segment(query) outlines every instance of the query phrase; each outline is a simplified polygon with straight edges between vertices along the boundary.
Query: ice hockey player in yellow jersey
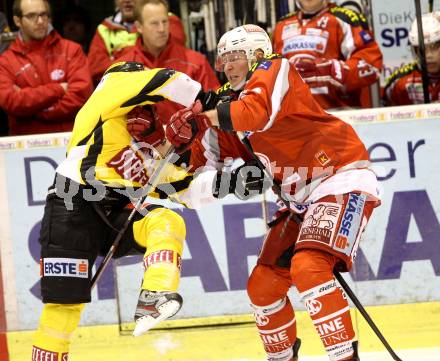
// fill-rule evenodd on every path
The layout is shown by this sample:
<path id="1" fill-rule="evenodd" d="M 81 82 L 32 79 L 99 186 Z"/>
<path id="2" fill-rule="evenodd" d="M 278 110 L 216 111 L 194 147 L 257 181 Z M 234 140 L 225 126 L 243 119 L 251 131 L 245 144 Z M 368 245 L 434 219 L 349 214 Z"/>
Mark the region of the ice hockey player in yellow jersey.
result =
<path id="1" fill-rule="evenodd" d="M 187 107 L 193 103 L 200 91 L 201 85 L 182 73 L 167 69 L 145 69 L 141 63 L 125 62 L 111 65 L 94 92 L 77 115 L 65 158 L 56 169 L 55 181 L 48 191 L 40 235 L 41 251 L 41 292 L 44 305 L 38 329 L 35 333 L 31 361 L 54 360 L 67 361 L 71 337 L 78 325 L 84 304 L 91 301 L 91 289 L 92 269 L 98 255 L 105 255 L 133 208 L 132 202 L 154 171 L 161 156 L 166 150 L 163 128 L 154 111 L 154 104 L 163 100 L 170 100 Z M 181 259 L 186 229 L 182 218 L 172 210 L 153 204 L 147 204 L 134 218 L 124 235 L 114 256 L 118 257 L 138 251 L 144 254 L 144 273 L 135 316 L 136 323 L 134 335 L 139 336 L 164 319 L 173 316 L 181 308 L 182 298 L 178 293 Z M 151 195 L 160 198 L 176 195 L 192 177 L 184 169 L 172 164 L 161 173 L 158 186 L 152 190 Z M 146 132 L 144 124 L 151 125 Z"/>

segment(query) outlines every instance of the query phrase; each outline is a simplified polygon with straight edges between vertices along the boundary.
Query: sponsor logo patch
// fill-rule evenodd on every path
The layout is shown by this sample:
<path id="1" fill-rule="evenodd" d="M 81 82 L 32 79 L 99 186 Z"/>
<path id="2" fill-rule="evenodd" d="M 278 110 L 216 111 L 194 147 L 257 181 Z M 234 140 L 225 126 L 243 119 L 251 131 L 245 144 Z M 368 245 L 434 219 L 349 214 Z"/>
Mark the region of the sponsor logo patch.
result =
<path id="1" fill-rule="evenodd" d="M 265 61 L 261 62 L 257 68 L 258 69 L 268 70 L 271 67 L 272 63 L 271 61 Z"/>
<path id="2" fill-rule="evenodd" d="M 266 352 L 274 353 L 283 351 L 292 346 L 291 345 L 287 334 L 287 330 L 282 330 L 280 331 L 271 333 L 263 334 L 260 333 L 260 336 L 263 342 Z"/>
<path id="3" fill-rule="evenodd" d="M 373 39 L 372 37 L 367 31 L 363 30 L 361 31 L 359 32 L 361 33 L 359 33 L 365 45 L 366 44 L 367 44 L 373 41 Z"/>
<path id="4" fill-rule="evenodd" d="M 116 154 L 111 160 L 107 162 L 107 165 L 112 168 L 124 179 L 139 183 L 144 186 L 147 183 L 148 179 L 144 166 L 142 159 L 130 147 L 126 147 Z"/>
<path id="5" fill-rule="evenodd" d="M 40 260 L 40 271 L 42 276 L 47 277 L 63 277 L 84 278 L 88 278 L 89 274 L 88 269 L 89 264 L 87 259 L 56 258 L 44 258 Z"/>
<path id="6" fill-rule="evenodd" d="M 316 315 L 321 311 L 322 307 L 322 303 L 319 300 L 315 299 L 305 300 L 305 305 L 311 317 L 312 316 Z"/>
<path id="7" fill-rule="evenodd" d="M 258 313 L 254 313 L 254 317 L 256 321 L 257 326 L 258 326 L 262 327 L 267 325 L 269 322 L 269 318 L 265 315 Z"/>
<path id="8" fill-rule="evenodd" d="M 152 253 L 145 257 L 143 262 L 144 264 L 145 269 L 146 269 L 153 264 L 160 263 L 175 263 L 179 270 L 181 269 L 181 257 L 178 253 L 173 251 L 174 250 L 160 250 L 158 251 L 152 252 Z"/>
<path id="9" fill-rule="evenodd" d="M 314 241 L 330 245 L 334 234 L 338 218 L 342 207 L 338 204 L 325 202 L 320 202 L 310 206 L 306 214 L 306 216 L 302 225 L 300 234 L 298 239 L 298 243 L 302 241 Z"/>
<path id="10" fill-rule="evenodd" d="M 321 323 L 315 325 L 316 330 L 317 330 L 324 345 L 326 347 L 346 341 L 349 339 L 348 334 L 343 323 L 342 316 L 340 316 L 333 319 L 327 320 Z"/>
<path id="11" fill-rule="evenodd" d="M 307 50 L 310 51 L 314 51 L 322 55 L 325 51 L 327 44 L 327 39 L 322 36 L 302 35 L 298 35 L 286 41 L 282 50 L 282 55 L 290 52 L 303 51 Z"/>
<path id="12" fill-rule="evenodd" d="M 39 348 L 35 346 L 33 346 L 32 353 L 32 361 L 59 361 L 58 354 L 58 352 L 54 352 Z M 67 358 L 63 359 L 60 361 L 67 361 Z M 64 358 L 64 353 L 63 356 Z"/>
<path id="13" fill-rule="evenodd" d="M 334 244 L 333 248 L 347 255 L 350 255 L 353 247 L 354 246 L 362 219 L 366 196 L 362 194 L 350 193 L 345 209 L 341 218 L 341 221 Z"/>

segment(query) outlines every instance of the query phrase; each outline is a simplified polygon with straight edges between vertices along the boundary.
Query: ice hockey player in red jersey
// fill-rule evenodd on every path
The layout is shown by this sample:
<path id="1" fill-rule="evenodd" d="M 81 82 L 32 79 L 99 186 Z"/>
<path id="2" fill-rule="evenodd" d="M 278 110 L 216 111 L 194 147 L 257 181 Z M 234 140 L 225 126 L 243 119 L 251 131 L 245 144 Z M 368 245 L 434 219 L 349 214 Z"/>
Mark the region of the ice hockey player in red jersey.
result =
<path id="1" fill-rule="evenodd" d="M 382 54 L 363 16 L 352 10 L 332 4 L 327 0 L 296 0 L 298 12 L 289 14 L 284 17 L 276 24 L 273 35 L 274 51 L 290 59 L 311 89 L 312 94 L 322 107 L 326 109 L 331 109 L 351 107 L 371 107 L 368 94 L 368 86 L 377 81 L 382 64 Z"/>
<path id="2" fill-rule="evenodd" d="M 420 104 L 424 103 L 422 75 L 418 59 L 417 61 L 407 64 L 396 70 L 387 80 L 384 95 L 386 105 L 399 105 Z M 427 69 L 429 80 L 429 93 L 431 102 L 440 102 L 440 11 L 422 15 L 422 21 Z M 410 32 L 409 39 L 415 54 L 419 58 L 419 44 L 417 24 L 417 20 L 414 20 Z"/>
<path id="3" fill-rule="evenodd" d="M 255 25 L 244 25 L 224 33 L 218 44 L 218 67 L 223 69 L 229 81 L 221 90 L 219 95 L 230 95 L 229 100 L 221 102 L 213 109 L 201 113 L 201 105 L 197 102 L 192 106 L 175 114 L 166 128 L 166 135 L 173 145 L 181 150 L 191 145 L 192 161 L 196 176 L 190 188 L 199 182 L 199 194 L 203 193 L 203 202 L 208 202 L 232 193 L 244 199 L 253 194 L 260 193 L 267 187 L 267 179 L 252 154 L 256 154 L 270 172 L 274 183 L 281 186 L 290 209 L 281 209 L 271 223 L 256 265 L 248 281 L 248 292 L 254 312 L 256 323 L 268 360 L 287 361 L 297 360 L 299 344 L 294 310 L 286 293 L 293 284 L 299 292 L 330 360 L 359 360 L 356 336 L 352 324 L 348 303 L 334 279 L 333 270 L 349 271 L 355 258 L 361 235 L 373 210 L 379 203 L 376 176 L 371 169 L 367 151 L 351 126 L 324 111 L 314 99 L 307 85 L 289 61 L 272 54 L 270 39 L 263 29 Z M 243 166 L 229 172 L 225 167 L 230 160 L 240 157 L 247 162 Z M 253 149 L 251 153 L 238 138 L 235 132 L 244 132 Z"/>

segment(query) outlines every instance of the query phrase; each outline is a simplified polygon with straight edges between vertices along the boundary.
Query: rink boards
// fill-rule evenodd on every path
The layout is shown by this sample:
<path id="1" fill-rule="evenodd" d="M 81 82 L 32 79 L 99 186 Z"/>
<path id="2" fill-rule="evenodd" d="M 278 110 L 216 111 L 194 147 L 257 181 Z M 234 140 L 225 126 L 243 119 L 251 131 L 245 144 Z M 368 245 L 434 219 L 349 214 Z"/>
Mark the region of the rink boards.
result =
<path id="1" fill-rule="evenodd" d="M 359 250 L 354 270 L 345 277 L 365 305 L 410 304 L 424 302 L 440 301 L 440 227 L 439 223 L 440 203 L 440 157 L 440 105 L 432 105 L 344 112 L 337 113 L 355 125 L 357 131 L 367 147 L 380 179 L 383 203 L 374 213 Z M 68 134 L 0 139 L 0 236 L 2 283 L 4 313 L 0 304 L 0 330 L 16 331 L 35 329 L 41 305 L 39 299 L 38 235 L 47 187 L 52 183 L 55 168 L 64 157 Z M 175 208 L 185 218 L 188 228 L 186 247 L 183 257 L 181 291 L 185 301 L 184 306 L 178 317 L 182 319 L 229 315 L 250 314 L 245 288 L 247 278 L 255 262 L 264 232 L 261 198 L 242 203 L 231 197 L 223 201 L 199 211 Z M 93 294 L 93 302 L 85 310 L 82 320 L 82 325 L 118 324 L 118 311 L 123 322 L 131 322 L 137 297 L 142 269 L 139 257 L 129 257 L 110 267 Z M 291 294 L 296 309 L 303 309 L 295 292 Z M 119 312 L 114 299 L 117 287 L 120 307 Z M 269 195 L 268 207 L 274 209 Z M 112 272 L 114 268 L 117 273 L 116 282 Z"/>

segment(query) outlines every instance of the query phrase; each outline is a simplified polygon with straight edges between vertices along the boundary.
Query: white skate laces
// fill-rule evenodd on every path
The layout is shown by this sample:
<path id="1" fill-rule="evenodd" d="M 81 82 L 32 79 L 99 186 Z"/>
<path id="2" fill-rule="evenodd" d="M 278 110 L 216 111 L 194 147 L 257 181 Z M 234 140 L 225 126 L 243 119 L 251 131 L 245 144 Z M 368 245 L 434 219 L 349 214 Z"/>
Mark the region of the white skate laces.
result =
<path id="1" fill-rule="evenodd" d="M 175 315 L 181 308 L 183 301 L 182 297 L 178 293 L 166 291 L 162 292 L 158 292 L 146 290 L 141 290 L 138 301 L 134 317 L 136 324 L 132 335 L 136 337 L 142 335 L 162 321 Z"/>

